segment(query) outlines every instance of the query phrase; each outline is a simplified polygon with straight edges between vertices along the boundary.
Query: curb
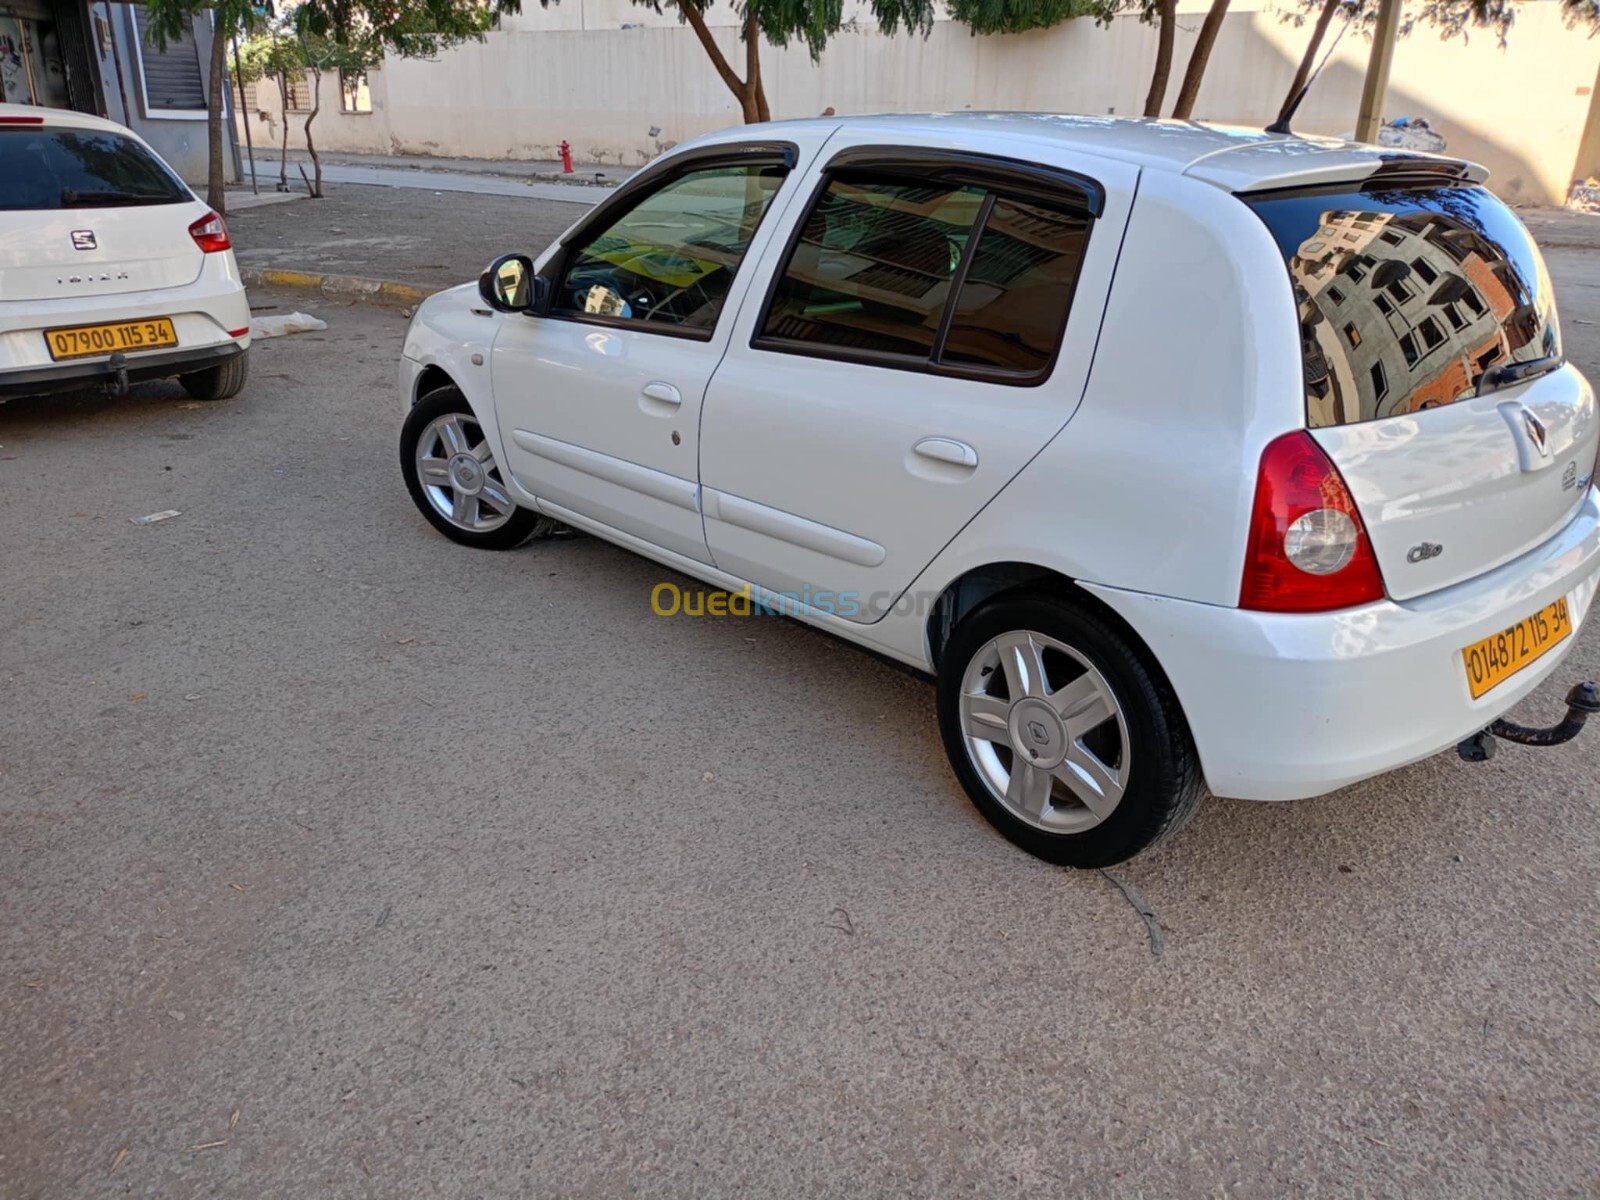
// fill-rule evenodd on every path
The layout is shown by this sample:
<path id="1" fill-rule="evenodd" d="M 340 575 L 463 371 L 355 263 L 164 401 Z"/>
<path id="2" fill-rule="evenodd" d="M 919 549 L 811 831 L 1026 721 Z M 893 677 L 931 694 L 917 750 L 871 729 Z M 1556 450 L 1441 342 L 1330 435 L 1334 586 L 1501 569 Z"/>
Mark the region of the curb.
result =
<path id="1" fill-rule="evenodd" d="M 317 291 L 326 297 L 362 301 L 381 305 L 402 307 L 416 305 L 438 290 L 392 281 L 282 269 L 246 269 L 241 272 L 243 281 L 248 286 L 284 287 Z"/>

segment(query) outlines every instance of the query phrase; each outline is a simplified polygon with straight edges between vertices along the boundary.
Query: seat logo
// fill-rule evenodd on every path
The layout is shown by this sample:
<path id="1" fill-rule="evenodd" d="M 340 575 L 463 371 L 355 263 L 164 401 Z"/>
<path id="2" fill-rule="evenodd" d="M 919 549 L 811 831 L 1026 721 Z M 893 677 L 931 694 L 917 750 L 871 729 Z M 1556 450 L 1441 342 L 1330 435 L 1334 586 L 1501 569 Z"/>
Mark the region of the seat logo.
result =
<path id="1" fill-rule="evenodd" d="M 1442 545 L 1425 541 L 1410 548 L 1407 553 L 1406 558 L 1408 563 L 1415 564 L 1438 557 L 1444 552 Z"/>
<path id="2" fill-rule="evenodd" d="M 70 235 L 74 249 L 84 251 L 97 249 L 97 239 L 95 233 L 91 230 L 73 230 Z"/>
<path id="3" fill-rule="evenodd" d="M 1523 407 L 1520 414 L 1524 429 L 1528 436 L 1529 440 L 1537 451 L 1540 457 L 1546 458 L 1550 456 L 1547 431 L 1545 425 L 1531 410 Z"/>

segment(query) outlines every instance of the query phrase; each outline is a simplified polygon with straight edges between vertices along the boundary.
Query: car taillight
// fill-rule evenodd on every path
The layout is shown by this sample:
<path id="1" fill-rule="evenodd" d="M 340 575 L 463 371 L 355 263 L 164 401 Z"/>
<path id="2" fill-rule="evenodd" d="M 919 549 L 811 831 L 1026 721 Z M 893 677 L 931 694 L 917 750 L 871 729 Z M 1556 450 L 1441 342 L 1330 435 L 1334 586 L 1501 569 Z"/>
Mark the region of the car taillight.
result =
<path id="1" fill-rule="evenodd" d="M 212 211 L 189 225 L 189 233 L 204 253 L 220 252 L 231 248 L 231 242 L 226 225 L 222 217 Z"/>
<path id="2" fill-rule="evenodd" d="M 41 125 L 45 122 L 43 116 L 0 116 L 0 125 Z"/>
<path id="3" fill-rule="evenodd" d="M 1372 602 L 1385 596 L 1381 574 L 1360 515 L 1338 470 L 1308 433 L 1299 430 L 1272 441 L 1262 454 L 1251 518 L 1240 597 L 1241 608 L 1277 612 L 1329 611 Z"/>

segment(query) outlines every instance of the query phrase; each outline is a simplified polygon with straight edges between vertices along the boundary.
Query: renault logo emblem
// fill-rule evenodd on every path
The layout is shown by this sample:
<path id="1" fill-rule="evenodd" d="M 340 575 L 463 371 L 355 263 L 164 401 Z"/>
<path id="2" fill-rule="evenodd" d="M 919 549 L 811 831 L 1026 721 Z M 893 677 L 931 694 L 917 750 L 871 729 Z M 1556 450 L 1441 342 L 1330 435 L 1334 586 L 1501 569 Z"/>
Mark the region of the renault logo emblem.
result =
<path id="1" fill-rule="evenodd" d="M 97 249 L 97 239 L 95 233 L 91 230 L 73 230 L 70 235 L 74 249 L 84 251 Z"/>
<path id="2" fill-rule="evenodd" d="M 1550 454 L 1546 427 L 1532 411 L 1523 406 L 1520 414 L 1524 429 L 1530 442 L 1537 451 L 1541 458 L 1548 458 Z"/>

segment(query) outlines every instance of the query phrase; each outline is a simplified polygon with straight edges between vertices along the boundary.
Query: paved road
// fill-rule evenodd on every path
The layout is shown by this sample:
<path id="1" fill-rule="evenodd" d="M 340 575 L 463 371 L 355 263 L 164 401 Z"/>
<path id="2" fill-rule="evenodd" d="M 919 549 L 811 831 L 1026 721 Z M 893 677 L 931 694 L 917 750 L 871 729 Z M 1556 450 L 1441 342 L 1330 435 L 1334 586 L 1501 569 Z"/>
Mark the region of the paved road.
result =
<path id="1" fill-rule="evenodd" d="M 413 513 L 395 464 L 397 315 L 264 295 L 324 315 L 329 331 L 259 344 L 251 387 L 237 402 L 198 406 L 163 384 L 116 402 L 88 396 L 0 406 L 1 675 L 9 700 L 0 806 L 0 1196 L 1024 1196 L 1579 1196 L 1600 1187 L 1597 743 L 1537 753 L 1510 748 L 1478 768 L 1444 757 L 1321 800 L 1277 807 L 1212 801 L 1180 838 L 1115 872 L 1159 917 L 1164 953 L 1111 877 L 1051 869 L 1014 851 L 975 816 L 942 762 L 929 685 L 790 622 L 652 617 L 656 566 L 592 539 L 560 539 L 493 556 L 450 545 Z M 1560 264 L 1575 357 L 1600 368 L 1593 259 Z M 1600 641 L 1587 629 L 1561 678 L 1600 674 Z M 1555 683 L 1524 706 L 1528 718 L 1554 717 Z M 181 516 L 141 528 L 128 518 L 168 508 Z"/>
<path id="2" fill-rule="evenodd" d="M 241 266 L 258 269 L 271 267 L 392 280 L 439 290 L 475 278 L 492 258 L 507 252 L 538 253 L 589 210 L 581 205 L 513 196 L 394 189 L 364 185 L 338 185 L 319 201 L 306 198 L 229 214 L 228 220 Z M 599 189 L 570 188 L 586 196 L 601 194 Z"/>
<path id="3" fill-rule="evenodd" d="M 609 193 L 610 187 L 588 186 L 571 183 L 548 183 L 520 177 L 524 172 L 456 171 L 350 160 L 324 162 L 323 173 L 325 188 L 351 184 L 432 191 L 515 197 L 590 206 Z M 257 156 L 258 180 L 275 184 L 279 168 L 278 159 Z M 303 187 L 298 168 L 303 166 L 308 177 L 313 173 L 309 162 L 291 158 L 289 176 L 293 188 Z M 612 184 L 632 173 L 629 168 L 611 169 L 607 182 Z M 594 168 L 587 173 L 591 179 L 596 172 L 607 173 L 607 168 Z"/>

